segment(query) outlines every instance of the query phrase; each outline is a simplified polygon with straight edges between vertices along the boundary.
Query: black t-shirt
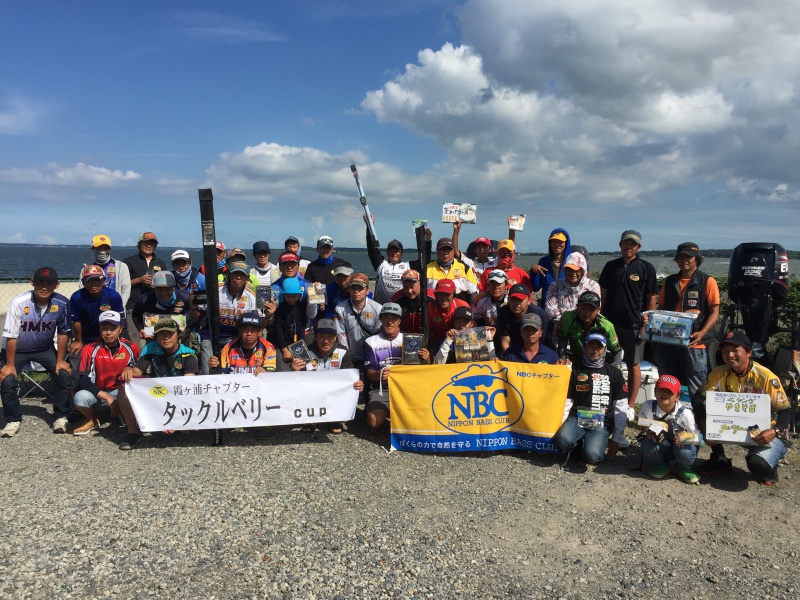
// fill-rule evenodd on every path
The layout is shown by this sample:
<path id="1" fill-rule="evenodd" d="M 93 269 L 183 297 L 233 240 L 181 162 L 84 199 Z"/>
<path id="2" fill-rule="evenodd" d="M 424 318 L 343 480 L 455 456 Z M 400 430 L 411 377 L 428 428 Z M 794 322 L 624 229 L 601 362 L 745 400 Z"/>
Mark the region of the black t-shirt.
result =
<path id="1" fill-rule="evenodd" d="M 162 270 L 167 270 L 167 267 L 163 260 L 157 258 L 155 254 L 152 257 L 149 265 L 140 252 L 138 254 L 127 257 L 123 261 L 129 268 L 131 280 L 135 279 L 144 275 L 151 269 L 155 271 Z M 141 282 L 140 284 L 131 285 L 131 291 L 129 299 L 126 305 L 126 309 L 132 309 L 141 295 L 149 291 L 151 288 Z"/>
<path id="2" fill-rule="evenodd" d="M 646 307 L 647 297 L 658 293 L 658 285 L 656 271 L 652 264 L 637 257 L 626 265 L 622 257 L 606 263 L 599 278 L 599 286 L 605 290 L 605 301 L 602 307 L 602 314 L 610 320 L 616 328 L 629 329 L 638 329 L 642 323 L 642 313 Z"/>
<path id="3" fill-rule="evenodd" d="M 521 321 L 518 321 L 508 305 L 503 305 L 498 310 L 496 328 L 496 336 L 503 337 L 507 336 L 510 337 L 510 345 L 522 344 L 522 338 L 520 330 L 520 325 Z M 548 323 L 548 317 L 545 310 L 532 302 L 527 309 L 527 313 L 537 314 L 542 321 L 542 334 L 541 343 L 549 346 L 550 344 L 543 333 L 547 331 Z"/>
<path id="4" fill-rule="evenodd" d="M 134 366 L 150 377 L 171 377 L 189 374 L 197 375 L 199 372 L 199 364 L 195 353 L 181 346 L 177 351 L 170 355 L 166 355 L 163 350 L 152 353 L 147 353 L 147 347 Z M 151 344 L 158 344 L 156 341 Z"/>
<path id="5" fill-rule="evenodd" d="M 333 261 L 329 264 L 322 264 L 319 258 L 310 262 L 306 269 L 305 278 L 307 282 L 320 282 L 327 285 L 335 282 L 334 270 L 340 266 L 344 266 L 351 267 L 350 263 L 334 256 Z"/>
<path id="6" fill-rule="evenodd" d="M 613 365 L 605 364 L 599 368 L 587 367 L 581 363 L 573 363 L 569 387 L 568 397 L 572 400 L 573 404 L 569 414 L 575 416 L 578 408 L 587 408 L 608 410 L 613 408 L 615 401 L 627 398 L 628 394 L 625 388 L 625 382 L 622 372 Z"/>

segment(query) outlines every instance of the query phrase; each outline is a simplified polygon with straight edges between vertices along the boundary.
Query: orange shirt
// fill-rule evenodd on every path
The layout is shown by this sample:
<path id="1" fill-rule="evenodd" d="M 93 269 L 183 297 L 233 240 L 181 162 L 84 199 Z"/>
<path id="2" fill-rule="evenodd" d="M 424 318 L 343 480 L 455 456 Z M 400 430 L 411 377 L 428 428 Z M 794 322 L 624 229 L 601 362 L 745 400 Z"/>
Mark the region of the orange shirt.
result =
<path id="1" fill-rule="evenodd" d="M 720 305 L 720 296 L 718 286 L 716 280 L 712 277 L 708 277 L 705 293 L 706 305 L 709 309 Z M 679 279 L 679 290 L 677 307 L 674 310 L 678 312 L 699 313 L 699 309 L 691 309 L 683 310 L 682 303 L 685 290 L 691 280 L 691 277 Z M 662 284 L 657 300 L 657 307 L 663 307 L 665 300 L 665 288 Z M 706 347 L 704 344 L 697 344 L 694 348 L 702 349 Z"/>

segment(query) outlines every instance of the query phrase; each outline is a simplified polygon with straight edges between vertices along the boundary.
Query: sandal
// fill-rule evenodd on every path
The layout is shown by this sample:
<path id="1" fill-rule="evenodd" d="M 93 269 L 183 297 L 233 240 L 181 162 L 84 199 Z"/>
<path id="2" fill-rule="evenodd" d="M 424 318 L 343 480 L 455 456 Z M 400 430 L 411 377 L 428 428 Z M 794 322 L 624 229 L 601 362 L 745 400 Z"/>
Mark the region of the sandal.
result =
<path id="1" fill-rule="evenodd" d="M 343 433 L 343 427 L 342 423 L 335 423 L 330 426 L 330 432 L 331 434 L 338 435 Z"/>

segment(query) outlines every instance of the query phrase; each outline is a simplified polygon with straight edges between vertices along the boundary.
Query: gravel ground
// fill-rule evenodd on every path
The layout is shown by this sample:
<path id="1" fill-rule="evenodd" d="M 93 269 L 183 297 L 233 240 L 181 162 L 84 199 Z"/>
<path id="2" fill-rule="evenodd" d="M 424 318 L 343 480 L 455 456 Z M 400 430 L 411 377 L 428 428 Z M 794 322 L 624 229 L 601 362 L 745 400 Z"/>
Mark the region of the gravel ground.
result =
<path id="1" fill-rule="evenodd" d="M 209 447 L 209 432 L 148 436 L 144 444 L 130 453 L 115 447 L 124 432 L 115 424 L 87 437 L 51 434 L 49 408 L 34 399 L 23 403 L 26 417 L 18 437 L 0 440 L 0 464 L 4 465 L 0 488 L 0 597 L 9 598 L 485 598 L 795 598 L 800 597 L 798 512 L 800 473 L 793 448 L 776 489 L 759 486 L 748 477 L 741 448 L 728 449 L 735 466 L 728 474 L 704 478 L 701 486 L 689 486 L 673 478 L 654 482 L 638 471 L 639 451 L 634 448 L 592 472 L 561 472 L 558 457 L 515 452 L 457 455 L 385 453 L 389 433 L 368 434 L 360 412 L 346 434 L 333 437 L 324 428 L 312 435 L 285 429 L 227 433 L 225 447 Z"/>

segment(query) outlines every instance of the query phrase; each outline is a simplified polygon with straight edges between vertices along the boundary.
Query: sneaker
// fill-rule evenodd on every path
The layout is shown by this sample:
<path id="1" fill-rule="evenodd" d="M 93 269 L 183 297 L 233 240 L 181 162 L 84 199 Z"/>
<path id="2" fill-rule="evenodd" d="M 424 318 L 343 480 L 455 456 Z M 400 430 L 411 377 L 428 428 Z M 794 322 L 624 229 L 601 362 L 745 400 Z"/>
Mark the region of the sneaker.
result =
<path id="1" fill-rule="evenodd" d="M 81 425 L 73 430 L 73 435 L 78 436 L 85 435 L 95 430 L 99 429 L 99 423 L 96 418 L 87 420 Z"/>
<path id="2" fill-rule="evenodd" d="M 697 470 L 701 473 L 708 473 L 724 471 L 730 469 L 732 464 L 731 460 L 723 454 L 716 454 L 712 453 L 711 457 L 698 466 Z"/>
<path id="3" fill-rule="evenodd" d="M 68 419 L 65 417 L 59 417 L 54 421 L 52 428 L 53 433 L 58 433 L 62 434 L 67 432 L 68 424 Z"/>
<path id="4" fill-rule="evenodd" d="M 8 422 L 6 426 L 0 432 L 0 437 L 6 437 L 10 438 L 15 436 L 19 430 L 21 426 L 21 422 L 17 421 Z"/>
<path id="5" fill-rule="evenodd" d="M 665 465 L 659 465 L 650 470 L 647 474 L 652 478 L 658 479 L 662 479 L 670 472 L 669 466 Z"/>
<path id="6" fill-rule="evenodd" d="M 123 440 L 119 443 L 118 448 L 121 450 L 132 450 L 138 446 L 142 442 L 143 438 L 142 434 L 133 433 L 129 433 L 124 436 Z"/>
<path id="7" fill-rule="evenodd" d="M 692 469 L 687 467 L 688 468 L 681 468 L 677 470 L 677 474 L 679 478 L 683 481 L 688 484 L 692 484 L 699 485 L 700 479 L 696 473 Z"/>

